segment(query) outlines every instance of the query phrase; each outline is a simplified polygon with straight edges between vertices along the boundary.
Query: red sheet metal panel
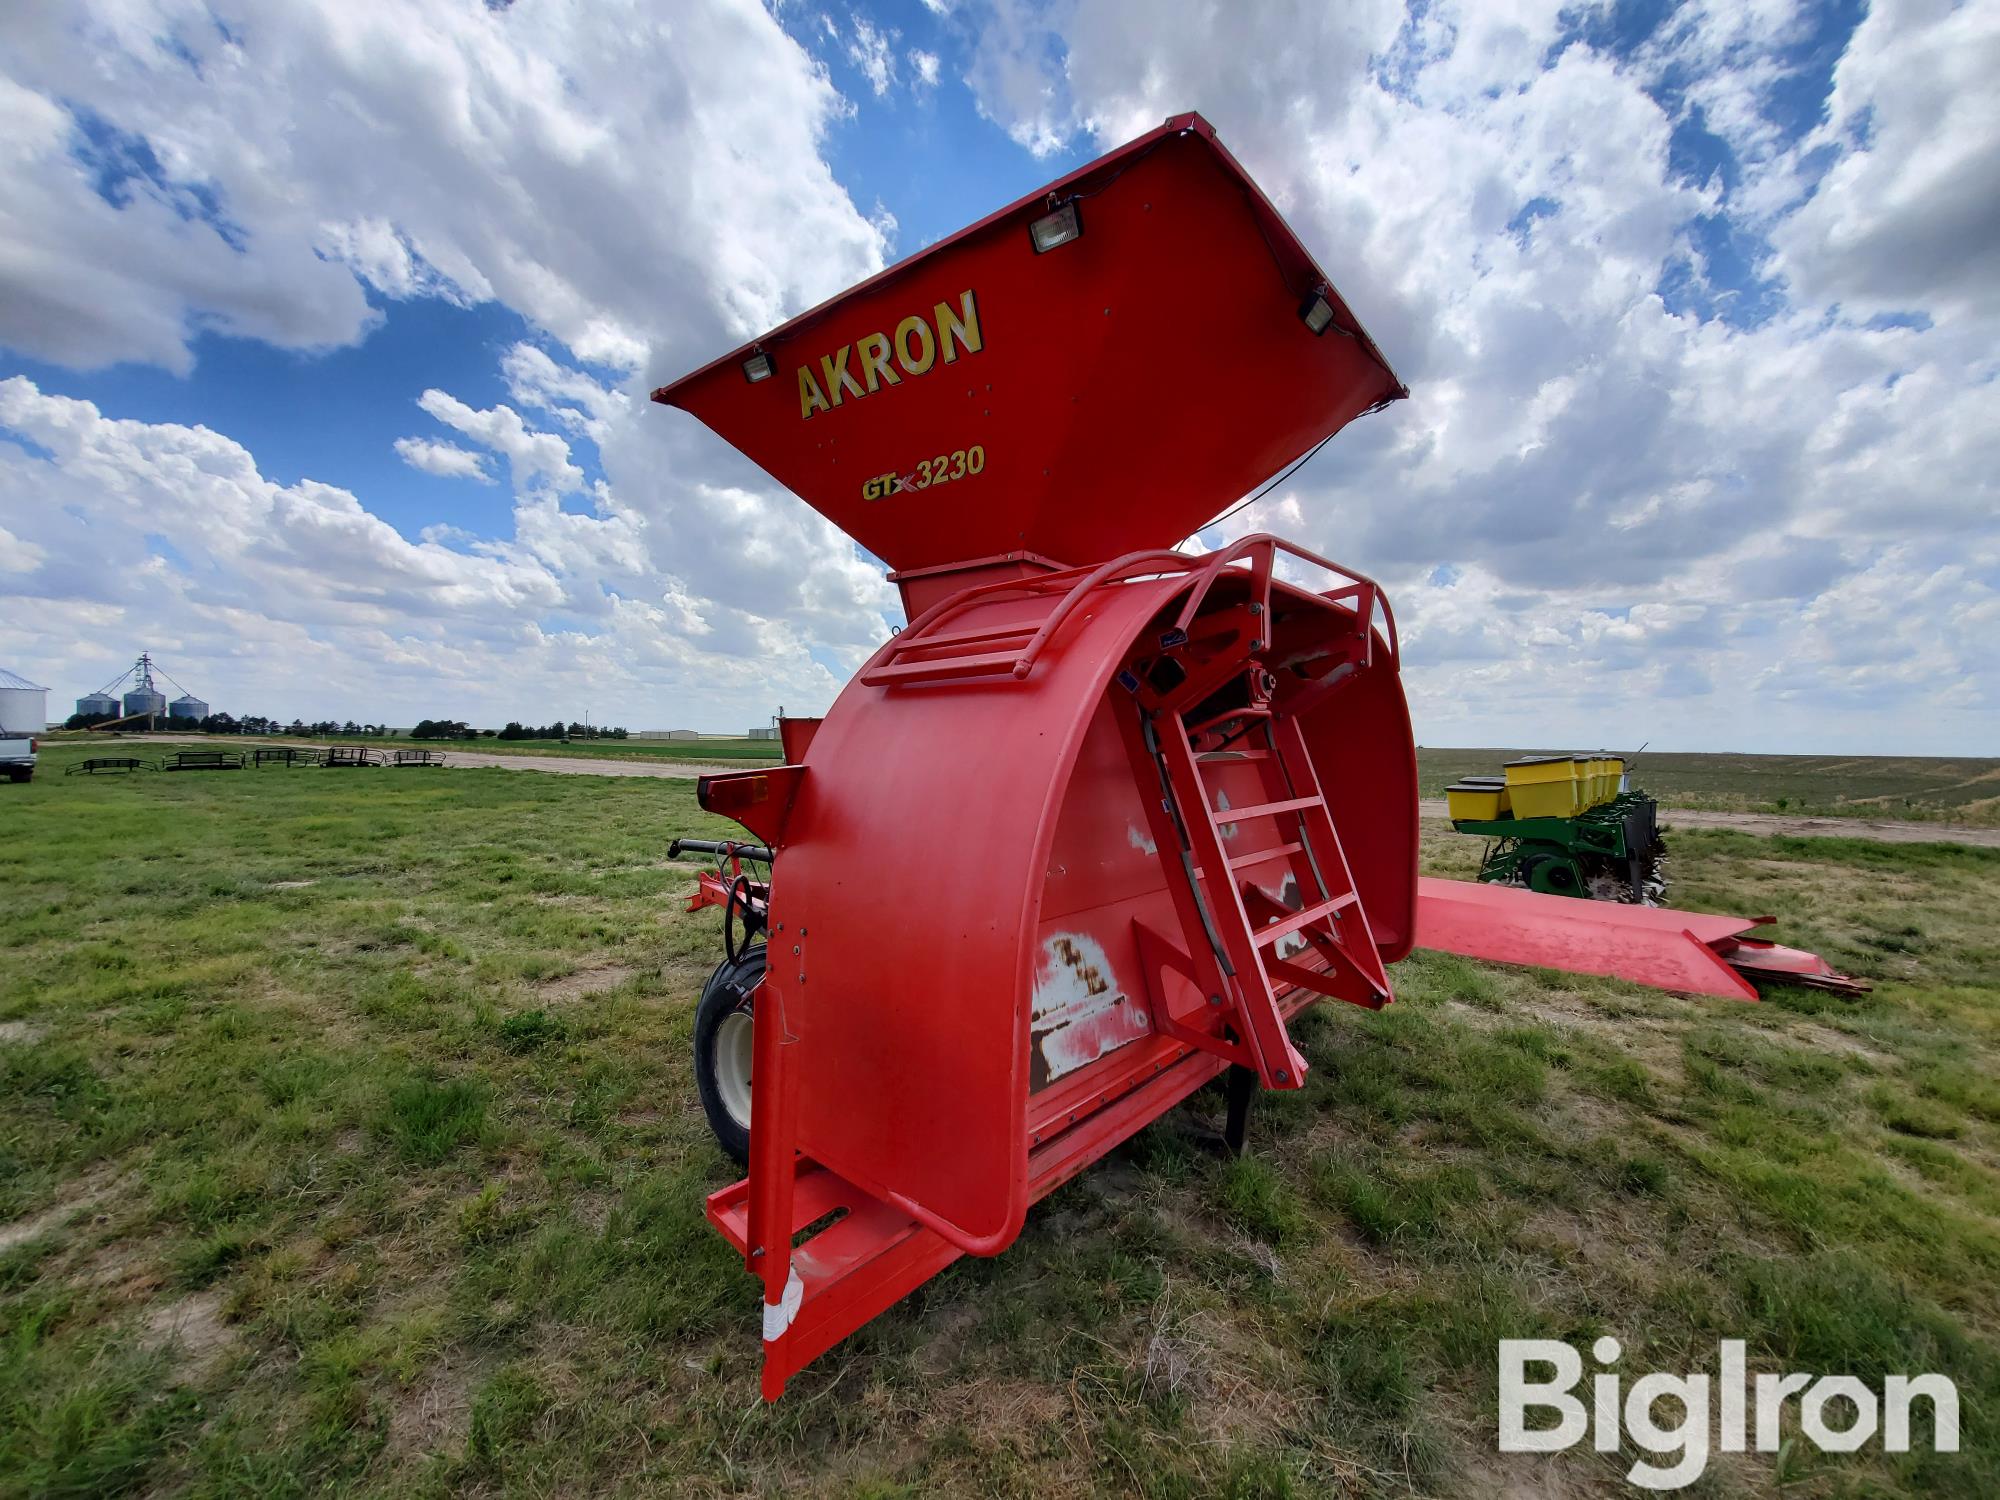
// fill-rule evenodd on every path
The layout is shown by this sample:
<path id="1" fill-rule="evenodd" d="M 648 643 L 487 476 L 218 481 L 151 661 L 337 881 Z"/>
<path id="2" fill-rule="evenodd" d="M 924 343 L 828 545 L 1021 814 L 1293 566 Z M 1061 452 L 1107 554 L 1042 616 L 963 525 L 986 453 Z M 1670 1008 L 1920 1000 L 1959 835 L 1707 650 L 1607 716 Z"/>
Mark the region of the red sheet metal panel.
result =
<path id="1" fill-rule="evenodd" d="M 782 875 L 774 884 L 769 979 L 800 1042 L 797 1147 L 852 1183 L 904 1209 L 966 1250 L 989 1253 L 1012 1241 L 1027 1207 L 1026 1101 L 1029 1081 L 1029 998 L 1043 953 L 1036 912 L 1069 772 L 1110 676 L 1140 626 L 1183 580 L 1163 579 L 1108 590 L 1089 618 L 1051 644 L 1031 678 L 1008 686 L 897 688 L 850 682 L 815 734 L 779 852 Z M 1011 607 L 997 603 L 969 612 L 966 628 L 986 626 Z"/>
<path id="2" fill-rule="evenodd" d="M 1711 947 L 1772 919 L 1765 917 L 1742 918 L 1539 894 L 1521 888 L 1424 877 L 1418 881 L 1417 946 L 1487 960 L 1618 978 L 1671 991 L 1755 1001 L 1759 994 Z"/>
<path id="3" fill-rule="evenodd" d="M 1405 393 L 1386 361 L 1331 288 L 1335 328 L 1315 337 L 1299 318 L 1299 305 L 1327 279 L 1201 118 L 1187 114 L 655 393 L 654 399 L 687 409 L 877 556 L 903 570 L 1026 549 L 1072 563 L 1175 542 L 1360 413 Z M 1081 238 L 1037 255 L 1027 228 L 1055 202 L 1074 200 L 1083 218 Z M 775 374 L 752 384 L 742 366 L 754 351 L 774 359 Z"/>
<path id="4" fill-rule="evenodd" d="M 1132 696 L 1114 682 L 1140 641 L 1155 637 L 1195 582 L 1184 572 L 1101 586 L 1075 607 L 1023 679 L 870 683 L 889 646 L 845 690 L 811 740 L 779 840 L 767 987 L 797 1048 L 797 1149 L 968 1250 L 988 1254 L 1013 1239 L 1027 1204 L 1031 1092 L 1089 1113 L 1104 1070 L 1134 1046 L 1160 1042 L 1134 924 L 1181 932 L 1163 863 L 1119 719 L 1137 714 Z M 1413 927 L 1415 841 L 1412 755 L 1393 655 L 1377 637 L 1378 658 L 1354 676 L 1355 703 L 1397 707 L 1364 733 L 1327 718 L 1311 753 L 1337 759 L 1357 809 L 1379 799 L 1371 821 L 1380 845 L 1356 872 L 1372 928 L 1378 908 L 1399 947 Z M 998 595 L 950 619 L 949 634 L 963 640 L 1025 630 L 1054 610 L 1055 598 Z M 1330 641 L 1354 642 L 1353 614 L 1296 590 L 1280 590 L 1279 617 L 1314 619 Z M 1209 769 L 1220 797 L 1260 802 L 1253 760 L 1235 767 L 1227 755 Z M 1223 837 L 1250 851 L 1281 844 L 1287 836 L 1268 814 L 1225 825 Z M 1209 597 L 1218 612 L 1240 611 L 1251 575 L 1230 569 Z M 1299 902 L 1276 861 L 1263 887 L 1282 906 Z"/>
<path id="5" fill-rule="evenodd" d="M 1384 962 L 1394 962 L 1409 955 L 1418 929 L 1417 823 L 1417 775 L 1412 726 L 1399 672 L 1387 670 L 1358 671 L 1301 718 L 1301 728 L 1367 910 L 1369 925 Z"/>
<path id="6" fill-rule="evenodd" d="M 1753 938 L 1735 937 L 1716 944 L 1718 950 L 1733 969 L 1751 979 L 1794 984 L 1849 996 L 1859 996 L 1870 992 L 1873 986 L 1866 981 L 1836 972 L 1820 955 Z"/>

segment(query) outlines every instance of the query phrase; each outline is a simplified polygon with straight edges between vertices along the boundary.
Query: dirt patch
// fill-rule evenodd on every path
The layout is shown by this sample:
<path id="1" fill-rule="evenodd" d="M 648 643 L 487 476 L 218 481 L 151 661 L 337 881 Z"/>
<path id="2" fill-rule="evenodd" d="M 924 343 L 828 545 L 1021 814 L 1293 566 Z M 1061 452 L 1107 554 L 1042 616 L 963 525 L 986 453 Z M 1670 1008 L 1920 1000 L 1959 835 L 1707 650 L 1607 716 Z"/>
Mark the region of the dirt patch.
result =
<path id="1" fill-rule="evenodd" d="M 30 1242 L 62 1226 L 74 1213 L 75 1205 L 57 1207 L 37 1215 L 33 1215 L 0 1225 L 0 1254 L 18 1245 Z"/>
<path id="2" fill-rule="evenodd" d="M 132 1237 L 123 1237 L 102 1244 L 81 1259 L 69 1273 L 69 1279 L 104 1291 L 113 1297 L 126 1302 L 144 1301 L 154 1295 L 162 1285 L 162 1277 L 148 1242 Z"/>
<path id="3" fill-rule="evenodd" d="M 1149 1390 L 1170 1391 L 1192 1397 L 1190 1411 L 1197 1428 L 1209 1443 L 1227 1444 L 1243 1432 L 1291 1430 L 1300 1419 L 1299 1377 L 1261 1337 L 1213 1310 L 1202 1309 L 1177 1318 L 1162 1313 L 1145 1343 L 1141 1376 Z"/>
<path id="4" fill-rule="evenodd" d="M 287 880 L 271 882 L 268 888 L 275 890 L 300 889 L 317 885 L 317 880 L 306 879 L 308 880 Z"/>
<path id="5" fill-rule="evenodd" d="M 155 1305 L 145 1316 L 140 1340 L 147 1349 L 165 1349 L 171 1351 L 174 1379 L 181 1381 L 197 1381 L 207 1375 L 240 1343 L 240 1334 L 223 1320 L 224 1296 L 219 1290 L 206 1290 L 176 1302 Z"/>
<path id="6" fill-rule="evenodd" d="M 0 1045 L 31 1045 L 40 1040 L 46 1033 L 46 1027 L 25 1020 L 0 1022 Z"/>
<path id="7" fill-rule="evenodd" d="M 624 965 L 605 965 L 577 971 L 571 974 L 543 982 L 536 987 L 538 998 L 545 1003 L 560 1003 L 571 1002 L 608 991 L 626 982 L 638 972 L 635 967 Z"/>
<path id="8" fill-rule="evenodd" d="M 923 1461 L 925 1445 L 918 1440 L 924 1433 L 955 1428 L 964 1432 L 976 1452 L 983 1455 L 1013 1454 L 1034 1464 L 1035 1491 L 1053 1496 L 1090 1493 L 1088 1477 L 1093 1460 L 1090 1432 L 1093 1425 L 1084 1412 L 1076 1382 L 1046 1384 L 1000 1375 L 985 1375 L 931 1386 L 922 1428 L 908 1425 L 912 1412 L 894 1409 L 900 1397 L 882 1387 L 873 1387 L 861 1397 L 864 1407 L 896 1420 L 905 1430 L 893 1451 L 879 1449 L 863 1458 L 874 1467 L 887 1463 L 890 1473 Z M 989 1493 L 965 1470 L 946 1469 L 931 1475 L 934 1485 L 921 1493 Z"/>
<path id="9" fill-rule="evenodd" d="M 452 1353 L 431 1366 L 413 1386 L 391 1396 L 386 1453 L 395 1458 L 454 1450 L 465 1442 L 473 1392 L 483 1383 L 493 1368 L 492 1361 Z"/>
<path id="10" fill-rule="evenodd" d="M 1791 1039 L 1818 1051 L 1856 1057 L 1877 1065 L 1896 1065 L 1894 1057 L 1854 1037 L 1819 1023 L 1805 1021 L 1789 1024 L 1784 1033 Z"/>
<path id="11" fill-rule="evenodd" d="M 1583 1466 L 1565 1455 L 1554 1457 L 1531 1455 L 1502 1455 L 1474 1449 L 1474 1462 L 1468 1466 L 1468 1476 L 1481 1492 L 1495 1496 L 1500 1500 L 1579 1500 L 1583 1497 L 1611 1493 L 1608 1468 L 1602 1476 L 1582 1472 Z"/>
<path id="12" fill-rule="evenodd" d="M 109 1195 L 114 1180 L 108 1172 L 97 1171 L 69 1186 L 55 1206 L 39 1214 L 29 1215 L 0 1226 L 0 1253 L 31 1241 L 62 1226 L 85 1210 L 95 1206 Z"/>

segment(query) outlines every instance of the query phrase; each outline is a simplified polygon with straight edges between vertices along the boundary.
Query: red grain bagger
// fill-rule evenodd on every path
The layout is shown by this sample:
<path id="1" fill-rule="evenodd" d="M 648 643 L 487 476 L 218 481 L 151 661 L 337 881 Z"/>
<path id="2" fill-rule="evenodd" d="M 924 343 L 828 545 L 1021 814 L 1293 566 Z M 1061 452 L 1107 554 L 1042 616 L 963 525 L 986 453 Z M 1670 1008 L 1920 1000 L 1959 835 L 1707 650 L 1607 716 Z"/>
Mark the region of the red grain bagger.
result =
<path id="1" fill-rule="evenodd" d="M 1390 999 L 1384 965 L 1410 948 L 1416 901 L 1415 761 L 1387 603 L 1371 580 L 1268 536 L 1201 557 L 1169 549 L 1355 417 L 1406 394 L 1387 362 L 1281 218 L 1198 116 L 1185 115 L 661 390 L 891 566 L 910 619 L 847 686 L 790 765 L 703 780 L 702 805 L 744 822 L 773 853 L 762 983 L 754 988 L 749 1177 L 710 1199 L 709 1214 L 765 1285 L 765 1393 L 962 1253 L 995 1254 L 1016 1238 L 1030 1205 L 1229 1066 L 1273 1089 L 1300 1087 L 1307 1066 L 1286 1035 L 1286 1016 L 1321 994 L 1375 1007 Z"/>
<path id="2" fill-rule="evenodd" d="M 1321 996 L 1380 1008 L 1418 924 L 1416 767 L 1389 601 L 1368 577 L 1265 534 L 1198 556 L 1174 545 L 1351 421 L 1407 394 L 1388 363 L 1289 228 L 1199 116 L 1186 114 L 653 394 L 690 412 L 893 568 L 911 624 L 879 648 L 821 720 L 786 723 L 785 766 L 702 779 L 702 806 L 744 823 L 761 846 L 701 846 L 727 862 L 692 900 L 725 904 L 729 954 L 697 1016 L 697 1048 L 723 1062 L 703 1096 L 723 1144 L 748 1157 L 748 1178 L 710 1197 L 707 1213 L 764 1285 L 764 1394 L 963 1253 L 994 1255 L 1015 1240 L 1030 1205 L 1227 1069 L 1234 1145 L 1252 1088 L 1298 1089 L 1308 1072 L 1286 1022 Z"/>

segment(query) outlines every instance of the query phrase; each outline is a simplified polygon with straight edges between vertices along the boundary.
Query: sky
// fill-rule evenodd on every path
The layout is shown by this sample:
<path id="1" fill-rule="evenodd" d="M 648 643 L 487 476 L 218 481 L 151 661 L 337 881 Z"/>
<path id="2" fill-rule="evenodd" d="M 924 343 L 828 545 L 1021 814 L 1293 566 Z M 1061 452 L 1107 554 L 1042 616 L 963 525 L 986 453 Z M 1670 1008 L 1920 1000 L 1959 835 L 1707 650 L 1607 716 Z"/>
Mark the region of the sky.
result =
<path id="1" fill-rule="evenodd" d="M 741 732 L 777 711 L 819 713 L 902 615 L 880 564 L 691 419 L 645 393 L 1179 112 L 1199 109 L 1272 198 L 1412 389 L 1201 540 L 1271 529 L 1382 579 L 1395 603 L 1419 742 L 1849 753 L 2000 754 L 2000 0 L 1551 4 L 1521 0 L 1228 4 L 1218 0 L 715 0 L 393 4 L 367 0 L 30 0 L 0 8 L 0 665 L 50 687 L 54 714 L 147 651 L 218 710 L 311 719 L 595 722 Z"/>

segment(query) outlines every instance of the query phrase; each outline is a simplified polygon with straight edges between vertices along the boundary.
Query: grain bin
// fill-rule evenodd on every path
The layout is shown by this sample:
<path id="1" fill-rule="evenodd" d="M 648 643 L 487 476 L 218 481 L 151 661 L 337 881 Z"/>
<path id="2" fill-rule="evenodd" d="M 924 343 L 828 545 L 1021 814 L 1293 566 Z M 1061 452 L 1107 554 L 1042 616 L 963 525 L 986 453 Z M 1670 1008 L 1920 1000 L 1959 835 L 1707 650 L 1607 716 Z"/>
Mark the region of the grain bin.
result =
<path id="1" fill-rule="evenodd" d="M 123 712 L 128 717 L 144 715 L 165 716 L 167 703 L 163 694 L 150 686 L 145 686 L 126 693 L 123 698 Z"/>
<path id="2" fill-rule="evenodd" d="M 0 669 L 0 734 L 38 736 L 46 729 L 46 689 L 4 669 Z"/>

